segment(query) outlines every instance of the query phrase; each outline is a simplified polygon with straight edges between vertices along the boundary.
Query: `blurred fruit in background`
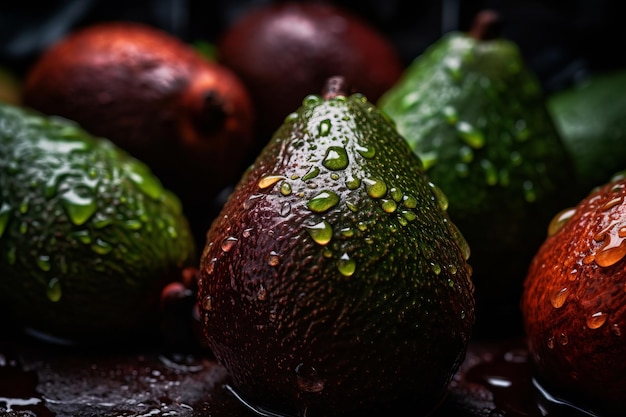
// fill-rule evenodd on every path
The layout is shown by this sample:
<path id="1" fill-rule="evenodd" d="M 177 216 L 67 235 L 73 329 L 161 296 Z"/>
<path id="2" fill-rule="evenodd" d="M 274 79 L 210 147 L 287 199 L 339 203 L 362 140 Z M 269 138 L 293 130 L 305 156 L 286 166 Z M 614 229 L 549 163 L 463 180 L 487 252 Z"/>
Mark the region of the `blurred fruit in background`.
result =
<path id="1" fill-rule="evenodd" d="M 249 89 L 259 116 L 260 134 L 268 138 L 281 125 L 285 117 L 299 105 L 304 97 L 321 89 L 328 76 L 343 75 L 353 87 L 372 101 L 376 101 L 380 95 L 395 83 L 403 68 L 403 62 L 391 41 L 373 26 L 353 13 L 330 3 L 289 1 L 272 3 L 261 7 L 251 8 L 231 25 L 220 37 L 217 44 L 217 57 L 220 62 L 234 71 Z"/>
<path id="2" fill-rule="evenodd" d="M 253 142 L 254 112 L 247 91 L 236 75 L 220 64 L 206 60 L 194 49 L 166 32 L 136 22 L 103 22 L 75 31 L 49 48 L 26 73 L 23 91 L 24 104 L 47 114 L 62 116 L 75 121 L 91 133 L 108 138 L 150 166 L 163 183 L 178 195 L 200 243 L 212 217 L 214 200 L 221 190 L 237 180 L 248 161 Z"/>

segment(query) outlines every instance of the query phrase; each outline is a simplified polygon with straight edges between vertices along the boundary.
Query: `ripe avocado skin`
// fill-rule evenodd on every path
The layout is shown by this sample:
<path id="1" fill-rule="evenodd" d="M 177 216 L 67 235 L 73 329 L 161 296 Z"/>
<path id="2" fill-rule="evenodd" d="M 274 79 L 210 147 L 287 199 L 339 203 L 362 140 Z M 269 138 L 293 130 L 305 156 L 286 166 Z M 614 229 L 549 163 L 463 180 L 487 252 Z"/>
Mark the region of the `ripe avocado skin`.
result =
<path id="1" fill-rule="evenodd" d="M 396 124 L 398 130 L 424 162 L 427 176 L 442 189 L 449 199 L 449 214 L 466 238 L 472 250 L 473 279 L 476 285 L 477 313 L 476 333 L 490 336 L 519 334 L 522 330 L 519 302 L 523 280 L 531 258 L 545 237 L 549 221 L 560 209 L 576 201 L 576 183 L 571 159 L 547 110 L 544 94 L 537 79 L 525 64 L 516 45 L 505 38 L 478 40 L 463 32 L 451 32 L 441 38 L 408 66 L 400 81 L 379 100 L 378 105 Z"/>
<path id="2" fill-rule="evenodd" d="M 328 416 L 408 402 L 417 414 L 431 410 L 442 397 L 446 387 L 464 357 L 474 319 L 473 287 L 463 238 L 449 220 L 434 189 L 424 177 L 421 163 L 387 119 L 360 94 L 323 99 L 319 96 L 308 96 L 301 107 L 289 116 L 244 175 L 209 230 L 200 268 L 199 300 L 205 333 L 213 353 L 227 368 L 236 389 L 249 401 L 297 415 Z M 336 194 L 337 200 L 315 197 Z M 334 158 L 345 150 L 346 159 Z"/>
<path id="3" fill-rule="evenodd" d="M 187 221 L 182 214 L 179 200 L 161 185 L 144 164 L 121 151 L 106 139 L 91 136 L 70 120 L 44 116 L 29 109 L 0 103 L 0 301 L 19 323 L 40 333 L 75 342 L 100 342 L 147 333 L 159 320 L 159 300 L 161 288 L 184 266 L 193 261 L 195 250 Z"/>

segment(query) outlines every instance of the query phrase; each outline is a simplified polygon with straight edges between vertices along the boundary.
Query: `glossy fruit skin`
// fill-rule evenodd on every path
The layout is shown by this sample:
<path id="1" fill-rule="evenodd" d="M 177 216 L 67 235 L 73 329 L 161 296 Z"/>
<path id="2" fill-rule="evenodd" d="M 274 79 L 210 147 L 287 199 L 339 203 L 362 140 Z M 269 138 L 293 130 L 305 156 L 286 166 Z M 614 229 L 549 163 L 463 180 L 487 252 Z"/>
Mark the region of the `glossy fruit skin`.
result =
<path id="1" fill-rule="evenodd" d="M 236 389 L 248 400 L 288 413 L 311 416 L 326 416 L 402 403 L 419 413 L 431 410 L 444 395 L 446 386 L 463 359 L 474 320 L 473 288 L 467 263 L 468 247 L 442 208 L 443 199 L 423 176 L 421 164 L 392 126 L 362 95 L 325 99 L 309 95 L 299 110 L 289 116 L 253 165 L 247 171 L 209 231 L 201 262 L 198 299 L 209 347 L 228 370 Z M 345 150 L 348 159 L 337 158 Z"/>
<path id="2" fill-rule="evenodd" d="M 252 158 L 249 153 L 253 143 L 254 113 L 248 92 L 232 71 L 217 63 L 202 58 L 191 46 L 156 28 L 133 22 L 103 22 L 86 27 L 68 35 L 44 53 L 28 72 L 23 89 L 23 100 L 26 105 L 47 114 L 60 115 L 75 121 L 94 135 L 104 136 L 147 164 L 164 183 L 178 195 L 194 228 L 204 231 L 211 220 L 210 207 L 216 195 L 225 187 L 235 183 Z"/>
<path id="3" fill-rule="evenodd" d="M 620 415 L 626 410 L 626 345 L 624 341 L 626 325 L 626 246 L 624 234 L 626 223 L 626 177 L 619 173 L 612 181 L 594 190 L 577 205 L 558 214 L 551 223 L 548 236 L 531 263 L 524 285 L 522 304 L 525 330 L 538 375 L 552 390 L 575 404 L 580 404 Z"/>
<path id="4" fill-rule="evenodd" d="M 147 335 L 155 336 L 160 317 L 159 301 L 162 288 L 169 282 L 176 280 L 184 267 L 195 261 L 196 251 L 187 219 L 183 215 L 179 199 L 163 186 L 146 165 L 126 153 L 107 140 L 91 136 L 74 123 L 65 119 L 47 116 L 3 103 L 0 107 L 0 302 L 10 313 L 14 321 L 40 334 L 73 342 L 98 344 L 134 340 Z"/>
<path id="5" fill-rule="evenodd" d="M 354 89 L 367 97 L 372 103 L 398 79 L 404 66 L 399 54 L 391 42 L 371 25 L 348 11 L 329 3 L 287 1 L 274 3 L 252 9 L 238 19 L 224 33 L 217 43 L 219 61 L 235 72 L 248 88 L 252 96 L 259 119 L 259 130 L 266 143 L 288 114 L 300 105 L 303 98 L 310 93 L 320 91 L 327 77 L 339 74 L 345 76 Z"/>
<path id="6" fill-rule="evenodd" d="M 473 279 L 476 285 L 477 309 L 476 332 L 487 338 L 517 335 L 522 332 L 519 298 L 529 262 L 545 237 L 545 229 L 551 218 L 564 204 L 573 204 L 576 200 L 574 173 L 571 160 L 548 112 L 544 95 L 538 80 L 525 63 L 516 44 L 503 38 L 478 39 L 466 32 L 452 32 L 445 35 L 414 60 L 397 83 L 377 103 L 395 122 L 399 131 L 425 163 L 427 176 L 442 189 L 449 199 L 449 214 L 466 238 L 472 250 Z"/>

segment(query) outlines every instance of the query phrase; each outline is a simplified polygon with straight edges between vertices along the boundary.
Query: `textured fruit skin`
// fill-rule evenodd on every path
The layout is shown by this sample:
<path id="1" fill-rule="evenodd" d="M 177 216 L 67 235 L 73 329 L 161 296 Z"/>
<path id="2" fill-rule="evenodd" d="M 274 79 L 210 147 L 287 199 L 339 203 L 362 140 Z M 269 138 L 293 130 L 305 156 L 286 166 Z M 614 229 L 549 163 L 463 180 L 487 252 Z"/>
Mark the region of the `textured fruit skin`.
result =
<path id="1" fill-rule="evenodd" d="M 442 189 L 449 199 L 449 214 L 466 238 L 472 250 L 473 279 L 476 286 L 477 308 L 476 332 L 487 337 L 518 334 L 522 331 L 519 299 L 528 264 L 545 237 L 545 230 L 552 216 L 562 207 L 574 203 L 574 174 L 571 161 L 550 117 L 539 82 L 526 66 L 516 45 L 503 38 L 483 40 L 462 32 L 453 32 L 444 36 L 413 61 L 398 82 L 377 103 L 395 122 L 398 130 L 424 162 L 428 177 Z"/>
<path id="2" fill-rule="evenodd" d="M 248 399 L 287 412 L 310 416 L 333 415 L 406 401 L 418 413 L 434 408 L 464 356 L 474 319 L 474 302 L 465 242 L 442 208 L 443 198 L 423 175 L 421 163 L 387 119 L 360 94 L 323 99 L 319 96 L 308 96 L 298 111 L 290 115 L 242 178 L 209 231 L 201 262 L 198 299 L 209 347 L 228 370 L 236 388 Z"/>
<path id="3" fill-rule="evenodd" d="M 254 101 L 256 111 L 259 116 L 259 129 L 266 142 L 282 123 L 285 117 L 300 105 L 303 98 L 311 92 L 320 91 L 328 77 L 338 74 L 344 75 L 357 92 L 363 93 L 372 103 L 398 80 L 404 66 L 399 54 L 391 42 L 367 22 L 335 5 L 312 2 L 287 1 L 274 3 L 252 9 L 238 19 L 226 30 L 217 44 L 218 60 L 237 74 L 247 87 Z"/>
<path id="4" fill-rule="evenodd" d="M 626 345 L 624 341 L 626 326 L 626 244 L 624 240 L 624 229 L 626 225 L 626 179 L 623 174 L 592 192 L 577 205 L 560 213 L 552 221 L 548 236 L 531 263 L 525 282 L 522 303 L 525 330 L 530 350 L 536 364 L 538 376 L 546 382 L 550 388 L 576 404 L 584 404 L 622 416 L 626 409 Z"/>
<path id="5" fill-rule="evenodd" d="M 254 139 L 254 113 L 249 95 L 242 83 L 230 70 L 219 64 L 202 58 L 191 46 L 158 29 L 132 22 L 105 22 L 92 25 L 70 34 L 46 51 L 28 72 L 23 89 L 23 100 L 25 104 L 47 114 L 60 115 L 75 121 L 92 134 L 106 137 L 148 165 L 166 186 L 177 194 L 192 225 L 204 233 L 212 218 L 208 213 L 214 198 L 222 189 L 235 183 L 252 159 L 249 153 Z"/>
<path id="6" fill-rule="evenodd" d="M 34 330 L 59 338 L 80 342 L 105 341 L 152 332 L 159 320 L 159 299 L 162 286 L 176 278 L 181 269 L 195 260 L 194 244 L 188 223 L 182 213 L 179 199 L 164 188 L 144 164 L 129 156 L 107 140 L 92 137 L 73 123 L 61 118 L 53 118 L 3 103 L 0 107 L 0 301 L 16 321 Z"/>

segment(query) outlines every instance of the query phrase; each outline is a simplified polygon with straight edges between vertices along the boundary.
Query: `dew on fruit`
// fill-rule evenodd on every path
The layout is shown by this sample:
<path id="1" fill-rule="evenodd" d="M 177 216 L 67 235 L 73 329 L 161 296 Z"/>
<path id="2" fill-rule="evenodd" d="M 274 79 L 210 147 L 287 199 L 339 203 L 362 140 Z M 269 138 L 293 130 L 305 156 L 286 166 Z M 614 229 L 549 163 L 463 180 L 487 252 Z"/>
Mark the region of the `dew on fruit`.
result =
<path id="1" fill-rule="evenodd" d="M 36 263 L 40 270 L 45 271 L 45 272 L 50 271 L 51 267 L 50 256 L 46 255 L 41 255 L 36 259 Z"/>
<path id="2" fill-rule="evenodd" d="M 553 236 L 564 227 L 564 226 L 573 216 L 576 212 L 576 208 L 567 208 L 558 213 L 553 217 L 548 226 L 548 236 Z"/>
<path id="3" fill-rule="evenodd" d="M 431 263 L 430 266 L 431 266 L 431 270 L 436 274 L 434 275 L 438 275 L 440 274 L 442 270 L 440 265 L 436 263 Z"/>
<path id="4" fill-rule="evenodd" d="M 221 244 L 221 248 L 223 252 L 227 252 L 231 251 L 238 241 L 238 239 L 234 237 L 231 236 L 224 239 Z"/>
<path id="5" fill-rule="evenodd" d="M 206 267 L 206 272 L 208 275 L 212 275 L 214 271 L 216 262 L 217 262 L 217 258 L 212 258 L 209 262 Z"/>
<path id="6" fill-rule="evenodd" d="M 387 186 L 385 182 L 381 180 L 368 178 L 363 180 L 364 184 L 365 182 L 366 191 L 369 196 L 373 198 L 381 198 L 386 194 L 387 190 Z"/>
<path id="7" fill-rule="evenodd" d="M 605 203 L 601 209 L 603 211 L 608 211 L 617 205 L 621 204 L 623 201 L 623 197 L 620 196 L 612 199 L 606 203 Z"/>
<path id="8" fill-rule="evenodd" d="M 302 181 L 306 181 L 314 178 L 318 176 L 320 172 L 320 170 L 318 166 L 312 166 L 306 174 L 302 177 Z"/>
<path id="9" fill-rule="evenodd" d="M 82 196 L 75 190 L 68 190 L 61 198 L 61 203 L 72 223 L 79 226 L 85 223 L 97 210 L 97 204 L 94 198 Z"/>
<path id="10" fill-rule="evenodd" d="M 312 211 L 319 213 L 324 212 L 335 206 L 339 203 L 340 197 L 334 192 L 329 190 L 325 190 L 310 199 L 307 203 L 307 207 Z"/>
<path id="11" fill-rule="evenodd" d="M 291 205 L 289 202 L 285 202 L 281 205 L 279 213 L 282 217 L 284 217 L 288 216 L 291 211 Z"/>
<path id="12" fill-rule="evenodd" d="M 283 181 L 280 186 L 280 193 L 285 196 L 287 196 L 291 194 L 292 192 L 292 188 L 290 184 L 288 182 L 284 181 Z"/>
<path id="13" fill-rule="evenodd" d="M 350 258 L 348 254 L 344 253 L 337 261 L 337 267 L 340 273 L 345 276 L 348 277 L 353 275 L 356 269 L 356 262 Z"/>
<path id="14" fill-rule="evenodd" d="M 442 191 L 440 187 L 431 182 L 427 183 L 430 187 L 438 204 L 438 206 L 444 211 L 448 210 L 449 203 L 448 199 L 444 192 Z"/>
<path id="15" fill-rule="evenodd" d="M 348 165 L 349 161 L 347 153 L 345 149 L 341 147 L 334 146 L 330 146 L 327 151 L 325 156 L 321 164 L 328 169 L 333 171 L 345 169 Z"/>
<path id="16" fill-rule="evenodd" d="M 590 329 L 594 330 L 599 328 L 603 326 L 605 323 L 607 319 L 607 314 L 602 312 L 596 312 L 588 317 L 586 321 L 587 327 Z"/>
<path id="17" fill-rule="evenodd" d="M 341 229 L 340 232 L 344 237 L 350 237 L 354 236 L 354 230 L 351 228 L 347 227 Z"/>
<path id="18" fill-rule="evenodd" d="M 61 299 L 62 295 L 62 291 L 61 284 L 59 279 L 55 277 L 50 280 L 47 287 L 46 294 L 48 299 L 53 302 L 57 302 Z"/>
<path id="19" fill-rule="evenodd" d="M 256 203 L 259 198 L 263 197 L 263 194 L 254 194 L 249 197 L 242 203 L 243 209 L 248 210 L 252 208 Z"/>
<path id="20" fill-rule="evenodd" d="M 395 202 L 400 203 L 402 200 L 403 195 L 402 191 L 395 187 L 393 187 L 389 189 L 389 194 L 390 196 Z"/>
<path id="21" fill-rule="evenodd" d="M 319 127 L 319 131 L 318 129 L 319 136 L 326 136 L 330 133 L 332 124 L 330 120 L 329 119 L 325 119 L 320 122 Z"/>
<path id="22" fill-rule="evenodd" d="M 322 221 L 312 226 L 307 226 L 306 229 L 309 234 L 313 240 L 317 243 L 321 245 L 325 245 L 329 243 L 332 238 L 333 231 L 332 227 L 327 221 Z"/>
<path id="23" fill-rule="evenodd" d="M 459 136 L 462 140 L 465 143 L 469 146 L 474 149 L 478 149 L 482 148 L 485 144 L 485 140 L 484 136 L 480 130 L 468 123 L 464 121 L 460 121 L 456 125 Z"/>
<path id="24" fill-rule="evenodd" d="M 403 205 L 405 208 L 412 209 L 417 207 L 417 200 L 414 196 L 410 195 L 404 195 L 402 199 Z"/>
<path id="25" fill-rule="evenodd" d="M 602 242 L 602 245 L 595 255 L 595 260 L 598 265 L 602 267 L 608 267 L 613 265 L 618 262 L 626 256 L 626 239 L 621 232 L 624 227 L 624 223 L 617 221 L 613 221 L 604 229 L 594 236 L 594 240 L 597 242 Z"/>
<path id="26" fill-rule="evenodd" d="M 264 177 L 260 179 L 258 183 L 258 187 L 261 189 L 265 189 L 272 186 L 278 182 L 287 178 L 281 175 L 270 175 Z"/>
<path id="27" fill-rule="evenodd" d="M 267 298 L 267 291 L 265 287 L 261 284 L 257 292 L 257 299 L 261 301 L 265 301 Z"/>
<path id="28" fill-rule="evenodd" d="M 9 220 L 11 212 L 11 208 L 8 203 L 4 202 L 0 207 L 0 236 L 1 238 L 5 230 Z"/>
<path id="29" fill-rule="evenodd" d="M 277 252 L 273 251 L 271 251 L 268 257 L 267 261 L 268 265 L 273 266 L 277 266 L 280 262 L 280 256 Z"/>
<path id="30" fill-rule="evenodd" d="M 568 289 L 569 288 L 565 287 L 561 289 L 554 293 L 550 300 L 551 303 L 554 308 L 561 308 L 565 303 L 569 295 Z"/>
<path id="31" fill-rule="evenodd" d="M 93 244 L 91 246 L 92 251 L 100 255 L 105 255 L 111 252 L 113 248 L 113 246 L 109 243 L 99 238 L 97 238 Z"/>
<path id="32" fill-rule="evenodd" d="M 307 96 L 303 99 L 302 104 L 305 106 L 313 106 L 318 104 L 322 102 L 324 100 L 318 95 L 314 95 L 312 94 Z"/>
<path id="33" fill-rule="evenodd" d="M 370 159 L 374 157 L 376 153 L 376 148 L 372 146 L 368 147 L 366 147 L 359 145 L 355 145 L 355 148 L 357 152 L 365 158 Z"/>
<path id="34" fill-rule="evenodd" d="M 361 179 L 351 176 L 353 175 L 349 175 L 346 179 L 345 181 L 346 187 L 350 190 L 354 190 L 360 187 L 361 183 Z"/>
<path id="35" fill-rule="evenodd" d="M 202 300 L 202 304 L 201 302 L 202 308 L 206 311 L 211 311 L 212 309 L 212 298 L 210 295 L 206 295 Z"/>
<path id="36" fill-rule="evenodd" d="M 381 208 L 387 213 L 393 213 L 397 208 L 397 203 L 392 199 L 382 199 Z"/>
<path id="37" fill-rule="evenodd" d="M 295 370 L 296 376 L 296 382 L 297 386 L 301 391 L 313 393 L 320 392 L 324 389 L 325 385 L 324 381 L 320 378 L 316 369 L 303 363 L 301 363 L 296 366 Z"/>

